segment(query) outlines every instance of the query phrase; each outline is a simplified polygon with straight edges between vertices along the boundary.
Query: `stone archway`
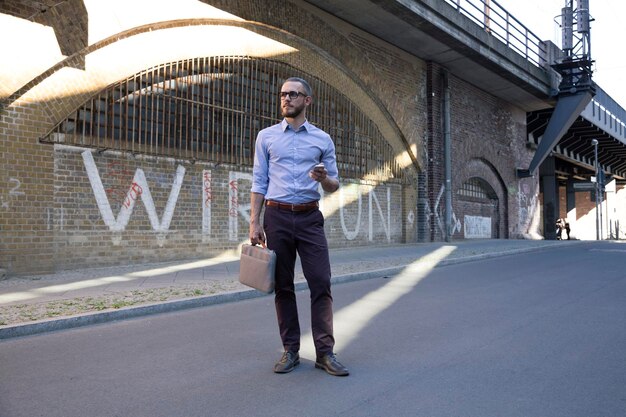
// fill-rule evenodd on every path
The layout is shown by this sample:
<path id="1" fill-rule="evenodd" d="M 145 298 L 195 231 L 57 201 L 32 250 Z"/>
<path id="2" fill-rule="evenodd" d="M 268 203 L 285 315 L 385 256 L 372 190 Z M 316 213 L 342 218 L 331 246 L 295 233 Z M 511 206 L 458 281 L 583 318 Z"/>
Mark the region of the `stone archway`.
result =
<path id="1" fill-rule="evenodd" d="M 508 221 L 508 196 L 504 182 L 494 166 L 483 158 L 474 158 L 468 162 L 464 178 L 460 178 L 455 189 L 455 211 L 463 218 L 459 219 L 465 224 L 465 217 L 469 215 L 469 222 L 474 222 L 474 231 L 478 227 L 487 223 L 486 219 L 490 219 L 491 229 L 490 238 L 508 238 L 509 234 Z"/>

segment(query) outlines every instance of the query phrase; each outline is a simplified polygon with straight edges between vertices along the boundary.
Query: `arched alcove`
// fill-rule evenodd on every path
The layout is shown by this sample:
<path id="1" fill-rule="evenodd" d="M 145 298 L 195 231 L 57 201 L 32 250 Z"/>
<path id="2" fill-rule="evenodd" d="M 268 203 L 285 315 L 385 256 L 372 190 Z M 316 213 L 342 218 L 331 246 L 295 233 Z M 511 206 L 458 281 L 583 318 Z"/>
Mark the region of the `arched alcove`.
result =
<path id="1" fill-rule="evenodd" d="M 278 91 L 285 79 L 291 76 L 299 76 L 308 80 L 313 87 L 314 100 L 308 116 L 313 123 L 329 133 L 335 142 L 341 177 L 358 179 L 369 178 L 384 181 L 401 178 L 403 171 L 396 159 L 394 150 L 371 119 L 345 95 L 326 82 L 289 64 L 276 60 L 243 56 L 221 56 L 188 59 L 152 67 L 111 85 L 93 96 L 60 122 L 41 141 L 101 149 L 245 166 L 251 166 L 255 139 L 258 131 L 280 120 Z"/>
<path id="2" fill-rule="evenodd" d="M 455 188 L 455 212 L 463 213 L 462 220 L 465 232 L 467 222 L 475 222 L 472 227 L 479 228 L 481 224 L 491 223 L 491 236 L 484 236 L 485 229 L 480 237 L 501 238 L 508 238 L 508 195 L 501 177 L 493 165 L 481 158 L 473 158 L 467 164 L 466 177 L 458 179 L 458 184 Z M 489 223 L 486 219 L 490 219 Z"/>

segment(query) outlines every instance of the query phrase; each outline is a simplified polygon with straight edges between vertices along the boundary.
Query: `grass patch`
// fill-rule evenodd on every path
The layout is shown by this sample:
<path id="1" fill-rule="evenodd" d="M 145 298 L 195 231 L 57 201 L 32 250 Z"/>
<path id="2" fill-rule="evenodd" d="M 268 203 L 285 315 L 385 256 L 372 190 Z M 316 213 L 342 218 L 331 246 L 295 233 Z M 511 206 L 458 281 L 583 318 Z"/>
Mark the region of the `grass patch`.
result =
<path id="1" fill-rule="evenodd" d="M 90 306 L 96 310 L 99 311 L 103 310 L 107 308 L 105 301 L 101 300 L 97 300 L 90 302 L 89 305 Z"/>
<path id="2" fill-rule="evenodd" d="M 60 316 L 69 317 L 80 314 L 91 313 L 109 309 L 117 309 L 144 304 L 164 302 L 187 297 L 195 297 L 213 294 L 238 288 L 239 283 L 234 281 L 227 283 L 212 283 L 208 285 L 188 285 L 177 287 L 152 287 L 137 289 L 128 292 L 103 294 L 97 297 L 91 296 L 82 297 L 30 304 L 20 304 L 0 307 L 0 326 L 31 322 Z"/>
<path id="3" fill-rule="evenodd" d="M 124 307 L 131 306 L 136 304 L 136 302 L 124 300 L 119 300 L 114 302 L 113 302 L 111 306 L 112 307 L 115 309 L 119 309 Z"/>

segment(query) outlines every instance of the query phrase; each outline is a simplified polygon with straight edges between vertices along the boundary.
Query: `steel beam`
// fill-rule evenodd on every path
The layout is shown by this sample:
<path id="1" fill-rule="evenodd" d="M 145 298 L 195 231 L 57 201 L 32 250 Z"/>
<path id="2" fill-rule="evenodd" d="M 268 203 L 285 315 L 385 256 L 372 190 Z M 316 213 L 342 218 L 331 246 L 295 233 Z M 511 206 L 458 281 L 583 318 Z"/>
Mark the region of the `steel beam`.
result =
<path id="1" fill-rule="evenodd" d="M 560 96 L 542 139 L 539 144 L 528 170 L 532 175 L 553 149 L 564 134 L 570 127 L 593 97 L 591 91 L 584 91 L 573 95 Z"/>

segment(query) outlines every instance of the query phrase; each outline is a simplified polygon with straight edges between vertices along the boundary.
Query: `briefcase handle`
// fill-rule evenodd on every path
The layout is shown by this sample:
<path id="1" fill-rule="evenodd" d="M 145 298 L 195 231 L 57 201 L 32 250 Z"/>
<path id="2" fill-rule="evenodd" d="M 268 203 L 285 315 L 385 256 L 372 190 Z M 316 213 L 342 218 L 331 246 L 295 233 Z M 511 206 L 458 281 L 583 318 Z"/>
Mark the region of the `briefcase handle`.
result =
<path id="1" fill-rule="evenodd" d="M 263 241 L 259 244 L 261 245 L 257 244 L 252 244 L 252 241 L 250 244 L 253 246 L 258 246 L 256 245 L 260 246 L 264 249 L 268 249 L 267 248 L 265 241 Z"/>

